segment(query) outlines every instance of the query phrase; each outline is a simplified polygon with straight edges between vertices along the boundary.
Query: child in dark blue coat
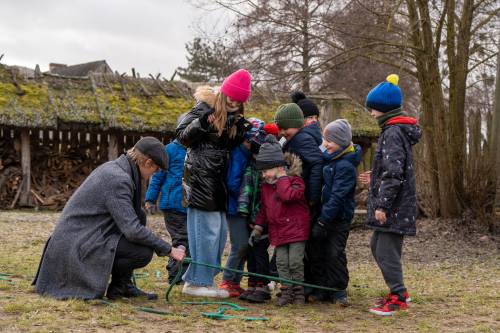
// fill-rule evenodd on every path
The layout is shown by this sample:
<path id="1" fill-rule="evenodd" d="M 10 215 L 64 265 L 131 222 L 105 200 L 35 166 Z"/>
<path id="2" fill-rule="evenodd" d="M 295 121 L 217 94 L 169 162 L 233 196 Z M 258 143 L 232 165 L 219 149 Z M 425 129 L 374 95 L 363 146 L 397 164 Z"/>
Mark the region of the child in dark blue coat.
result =
<path id="1" fill-rule="evenodd" d="M 350 124 L 344 119 L 338 119 L 328 124 L 323 131 L 323 154 L 324 160 L 323 175 L 324 185 L 322 191 L 322 204 L 320 216 L 313 226 L 310 246 L 314 248 L 313 252 L 317 255 L 308 259 L 311 261 L 311 272 L 316 284 L 339 289 L 333 293 L 328 293 L 316 290 L 308 297 L 308 301 L 331 301 L 343 305 L 347 305 L 347 289 L 349 278 L 347 266 L 347 259 L 345 250 L 352 220 L 354 215 L 355 205 L 355 195 L 357 167 L 361 161 L 362 155 L 360 146 L 353 144 Z"/>
<path id="2" fill-rule="evenodd" d="M 168 157 L 168 168 L 155 173 L 152 177 L 145 197 L 146 207 L 153 205 L 157 202 L 159 194 L 161 194 L 158 204 L 158 208 L 163 212 L 164 216 L 165 225 L 171 237 L 173 246 L 183 245 L 186 249 L 186 255 L 188 255 L 187 218 L 186 209 L 182 204 L 182 180 L 186 151 L 185 147 L 175 140 L 164 147 Z M 171 283 L 177 273 L 176 260 L 170 259 L 167 265 L 167 269 L 169 276 L 169 281 Z M 183 274 L 188 266 L 187 264 L 183 268 Z M 179 122 L 184 118 L 180 115 Z"/>

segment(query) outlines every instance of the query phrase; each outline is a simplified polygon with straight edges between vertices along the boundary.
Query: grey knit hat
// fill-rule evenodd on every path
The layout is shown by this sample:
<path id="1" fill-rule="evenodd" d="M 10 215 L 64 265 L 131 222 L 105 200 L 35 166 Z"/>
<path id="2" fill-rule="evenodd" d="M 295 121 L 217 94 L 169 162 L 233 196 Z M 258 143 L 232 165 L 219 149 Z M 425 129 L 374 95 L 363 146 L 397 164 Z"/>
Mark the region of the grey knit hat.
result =
<path id="1" fill-rule="evenodd" d="M 267 135 L 265 141 L 261 146 L 258 154 L 256 160 L 256 168 L 259 170 L 264 170 L 271 169 L 275 167 L 284 166 L 286 165 L 283 152 L 281 147 L 274 135 Z"/>
<path id="2" fill-rule="evenodd" d="M 324 132 L 324 136 L 325 140 L 330 142 L 334 142 L 342 147 L 348 147 L 352 140 L 352 134 L 351 127 L 349 123 L 346 119 L 338 119 L 332 122 L 331 122 L 325 127 Z"/>

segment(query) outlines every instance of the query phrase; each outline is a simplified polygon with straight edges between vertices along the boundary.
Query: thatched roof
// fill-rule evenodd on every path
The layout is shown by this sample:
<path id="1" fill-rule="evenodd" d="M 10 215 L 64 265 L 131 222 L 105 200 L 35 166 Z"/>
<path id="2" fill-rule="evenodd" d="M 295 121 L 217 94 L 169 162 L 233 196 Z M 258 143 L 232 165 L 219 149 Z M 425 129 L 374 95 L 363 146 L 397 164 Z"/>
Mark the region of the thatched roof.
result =
<path id="1" fill-rule="evenodd" d="M 67 66 L 65 65 L 59 65 L 58 67 L 51 70 L 50 73 L 65 76 L 71 76 L 80 77 L 87 76 L 91 73 L 112 73 L 112 70 L 105 60 L 96 61 L 79 64 Z"/>
<path id="2" fill-rule="evenodd" d="M 70 126 L 84 126 L 90 130 L 118 130 L 134 132 L 170 132 L 174 130 L 177 117 L 191 108 L 195 103 L 192 97 L 192 88 L 187 83 L 169 81 L 153 77 L 147 78 L 136 78 L 114 74 L 91 73 L 84 77 L 69 77 L 36 71 L 34 77 L 21 76 L 16 68 L 0 64 L 0 126 L 55 129 Z M 377 137 L 379 129 L 366 112 L 352 102 L 349 98 L 342 94 L 342 98 L 333 96 L 338 105 L 339 115 L 348 119 L 351 123 L 355 136 Z M 256 88 L 246 111 L 247 116 L 254 116 L 270 122 L 278 105 L 287 101 L 287 97 L 267 96 Z M 322 103 L 321 98 L 317 100 Z"/>

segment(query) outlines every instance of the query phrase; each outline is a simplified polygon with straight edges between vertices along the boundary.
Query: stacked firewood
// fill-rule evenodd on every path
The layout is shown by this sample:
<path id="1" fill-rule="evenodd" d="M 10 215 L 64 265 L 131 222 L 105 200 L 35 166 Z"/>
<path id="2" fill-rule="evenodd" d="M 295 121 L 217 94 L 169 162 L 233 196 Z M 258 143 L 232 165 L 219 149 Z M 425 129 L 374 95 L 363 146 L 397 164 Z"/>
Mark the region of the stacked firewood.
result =
<path id="1" fill-rule="evenodd" d="M 76 189 L 99 163 L 89 158 L 85 152 L 77 149 L 71 149 L 65 152 L 55 152 L 48 147 L 39 146 L 32 150 L 31 169 L 31 184 L 32 206 L 47 209 L 53 209 L 58 210 L 62 209 L 70 197 Z M 22 183 L 22 179 L 21 164 L 13 148 L 10 153 L 8 147 L 0 147 L 2 150 L 2 156 L 0 156 L 0 209 L 15 208 L 19 207 L 16 194 Z"/>

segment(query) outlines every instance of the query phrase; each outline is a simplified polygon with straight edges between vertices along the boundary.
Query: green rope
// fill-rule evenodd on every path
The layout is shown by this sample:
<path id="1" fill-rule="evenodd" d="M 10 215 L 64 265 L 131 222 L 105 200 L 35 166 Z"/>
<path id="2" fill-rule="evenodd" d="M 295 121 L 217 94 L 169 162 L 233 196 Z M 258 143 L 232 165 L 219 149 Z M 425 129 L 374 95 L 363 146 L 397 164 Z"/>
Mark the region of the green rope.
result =
<path id="1" fill-rule="evenodd" d="M 202 302 L 182 302 L 182 304 L 197 305 L 219 305 L 217 312 L 202 312 L 201 315 L 206 318 L 218 320 L 226 320 L 235 318 L 240 319 L 246 321 L 267 321 L 270 319 L 266 317 L 253 317 L 241 316 L 229 315 L 224 312 L 232 310 L 235 311 L 247 311 L 248 309 L 244 307 L 239 306 L 238 304 L 227 302 L 200 301 Z"/>
<path id="2" fill-rule="evenodd" d="M 198 302 L 182 302 L 182 304 L 195 305 L 222 305 L 227 307 L 230 309 L 237 311 L 245 311 L 248 309 L 237 304 L 228 302 L 205 301 L 200 301 Z"/>
<path id="3" fill-rule="evenodd" d="M 343 291 L 343 290 L 335 288 L 321 286 L 288 279 L 271 276 L 234 269 L 215 265 L 199 262 L 195 261 L 190 258 L 186 258 L 178 263 L 180 268 L 185 262 L 190 264 L 199 265 L 220 270 L 230 271 L 231 272 L 238 273 L 244 276 L 251 276 L 263 278 L 273 281 L 293 285 L 297 285 L 310 288 L 336 292 L 337 291 Z M 178 271 L 172 282 L 166 292 L 166 301 L 169 302 L 169 296 L 173 288 L 180 279 L 182 274 L 182 270 L 178 270 Z"/>
<path id="4" fill-rule="evenodd" d="M 187 316 L 186 314 L 170 312 L 156 309 L 148 307 L 144 307 L 137 306 L 133 307 L 134 310 L 149 313 L 163 315 L 183 316 Z M 98 303 L 113 307 L 118 307 L 118 304 L 109 301 L 103 300 L 99 300 Z"/>

